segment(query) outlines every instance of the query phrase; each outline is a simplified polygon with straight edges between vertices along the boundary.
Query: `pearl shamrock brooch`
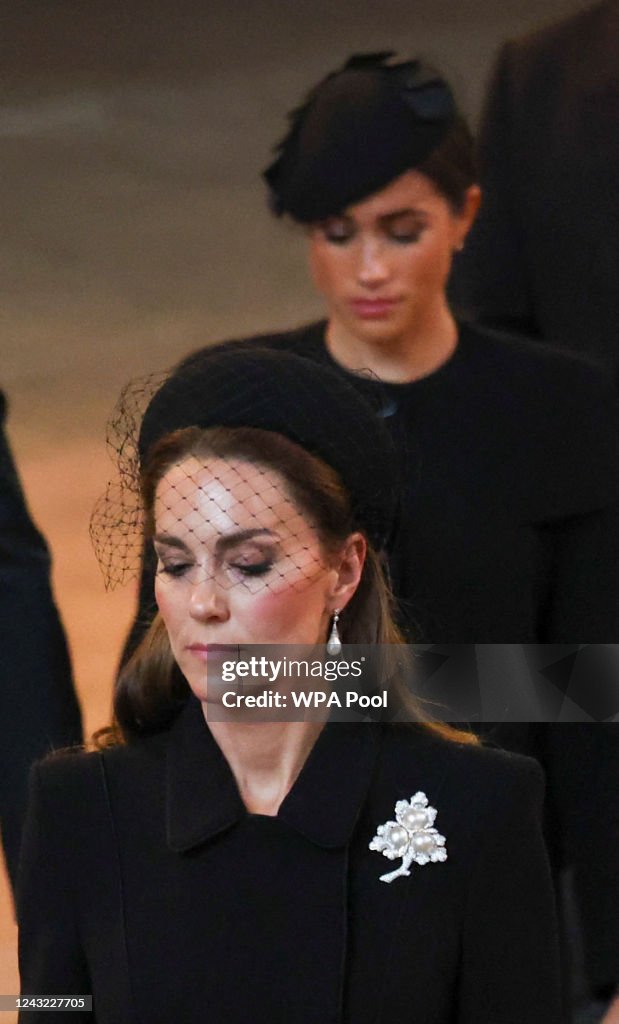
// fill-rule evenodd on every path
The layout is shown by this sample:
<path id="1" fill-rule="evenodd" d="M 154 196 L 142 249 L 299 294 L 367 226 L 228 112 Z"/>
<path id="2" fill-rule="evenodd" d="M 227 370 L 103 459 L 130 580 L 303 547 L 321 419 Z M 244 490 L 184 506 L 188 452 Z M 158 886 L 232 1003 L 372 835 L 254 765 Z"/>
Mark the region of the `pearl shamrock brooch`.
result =
<path id="1" fill-rule="evenodd" d="M 376 835 L 369 844 L 369 849 L 381 853 L 390 860 L 402 858 L 402 865 L 395 870 L 381 876 L 380 880 L 389 883 L 399 876 L 410 876 L 410 867 L 413 862 L 422 865 L 432 862 L 441 862 L 447 860 L 446 839 L 433 827 L 438 811 L 429 805 L 425 793 L 417 792 L 409 801 L 401 800 L 396 803 L 395 809 L 396 821 L 390 821 L 378 826 Z"/>

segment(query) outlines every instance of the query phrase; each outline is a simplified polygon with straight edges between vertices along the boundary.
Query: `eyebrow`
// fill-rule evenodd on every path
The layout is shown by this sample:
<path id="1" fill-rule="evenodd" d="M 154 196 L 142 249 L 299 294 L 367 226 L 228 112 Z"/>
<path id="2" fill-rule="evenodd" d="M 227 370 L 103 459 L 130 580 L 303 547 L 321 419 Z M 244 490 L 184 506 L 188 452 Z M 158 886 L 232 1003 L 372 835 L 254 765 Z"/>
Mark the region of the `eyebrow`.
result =
<path id="1" fill-rule="evenodd" d="M 409 207 L 396 210 L 378 217 L 378 220 L 382 223 L 388 223 L 394 220 L 407 216 L 411 216 L 419 218 L 422 218 L 426 216 L 426 212 L 413 207 Z"/>
<path id="2" fill-rule="evenodd" d="M 412 207 L 405 207 L 384 214 L 377 217 L 378 222 L 384 225 L 388 225 L 393 221 L 403 217 L 410 216 L 420 219 L 425 219 L 427 216 L 427 211 Z M 323 226 L 327 226 L 331 221 L 340 220 L 355 222 L 354 216 L 351 213 L 345 212 L 326 218 L 319 223 Z"/>
<path id="3" fill-rule="evenodd" d="M 215 548 L 218 553 L 224 551 L 241 543 L 252 540 L 257 537 L 267 537 L 275 540 L 279 540 L 278 536 L 274 531 L 267 528 L 256 528 L 237 531 L 219 538 L 216 543 Z"/>
<path id="4" fill-rule="evenodd" d="M 215 545 L 215 550 L 219 553 L 246 541 L 252 540 L 257 537 L 266 536 L 279 541 L 278 535 L 273 531 L 267 528 L 254 528 L 250 529 L 240 530 L 219 538 Z M 172 535 L 160 533 L 154 536 L 153 540 L 155 544 L 178 549 L 186 553 L 191 553 L 189 546 L 181 539 Z"/>

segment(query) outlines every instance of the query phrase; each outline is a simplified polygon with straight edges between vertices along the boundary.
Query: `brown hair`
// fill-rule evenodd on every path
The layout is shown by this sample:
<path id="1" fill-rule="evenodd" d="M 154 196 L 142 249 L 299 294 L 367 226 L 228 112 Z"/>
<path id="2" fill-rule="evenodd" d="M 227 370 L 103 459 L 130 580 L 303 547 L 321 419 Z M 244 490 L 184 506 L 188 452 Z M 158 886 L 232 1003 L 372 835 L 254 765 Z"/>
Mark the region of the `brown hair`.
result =
<path id="1" fill-rule="evenodd" d="M 167 435 L 154 446 L 142 472 L 141 489 L 145 518 L 145 536 L 148 543 L 154 534 L 154 504 L 158 484 L 171 466 L 191 457 L 204 458 L 238 459 L 276 472 L 283 478 L 292 501 L 310 520 L 326 553 L 337 551 L 349 535 L 358 529 L 351 512 L 349 497 L 334 469 L 283 435 L 251 427 L 211 428 L 190 427 Z M 115 686 L 113 726 L 95 733 L 95 742 L 99 747 L 134 739 L 167 728 L 187 699 L 189 688 L 172 655 L 165 626 L 157 614 L 140 644 L 120 672 Z M 393 600 L 378 553 L 368 544 L 366 560 L 357 590 L 340 616 L 340 634 L 345 644 L 385 645 L 386 652 L 405 642 L 393 618 Z M 446 737 L 474 743 L 473 735 L 428 720 L 410 694 L 396 660 L 386 654 L 381 669 L 392 682 L 392 696 L 408 717 L 424 724 Z"/>
<path id="2" fill-rule="evenodd" d="M 453 123 L 439 144 L 422 163 L 413 168 L 430 180 L 436 189 L 449 203 L 456 214 L 462 211 L 465 202 L 467 189 L 479 179 L 473 137 L 466 121 L 461 115 L 457 115 Z"/>

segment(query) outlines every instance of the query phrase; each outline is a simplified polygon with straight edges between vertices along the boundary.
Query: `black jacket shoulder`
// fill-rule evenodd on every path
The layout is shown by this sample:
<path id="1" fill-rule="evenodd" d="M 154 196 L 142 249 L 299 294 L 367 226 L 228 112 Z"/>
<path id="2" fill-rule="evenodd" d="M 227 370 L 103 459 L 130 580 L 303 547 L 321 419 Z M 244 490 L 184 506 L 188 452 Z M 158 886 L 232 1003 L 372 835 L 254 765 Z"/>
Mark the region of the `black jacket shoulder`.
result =
<path id="1" fill-rule="evenodd" d="M 400 788 L 411 771 L 439 781 L 441 789 L 448 788 L 458 802 L 471 807 L 481 816 L 495 812 L 497 803 L 527 798 L 535 804 L 541 798 L 544 787 L 544 774 L 538 762 L 531 757 L 487 746 L 480 742 L 471 743 L 448 738 L 423 725 L 396 725 L 376 726 L 361 723 L 358 728 L 381 729 L 383 736 L 380 772 L 381 786 Z M 52 755 L 32 768 L 33 784 L 44 794 L 50 810 L 74 807 L 74 822 L 90 817 L 93 799 L 100 791 L 103 776 L 131 786 L 131 779 L 163 777 L 170 732 L 165 731 L 131 743 L 112 746 L 93 752 L 75 751 Z"/>
<path id="2" fill-rule="evenodd" d="M 413 765 L 420 767 L 429 776 L 434 776 L 438 768 L 442 788 L 448 787 L 457 800 L 470 807 L 474 806 L 478 815 L 494 814 L 497 803 L 513 800 L 528 799 L 533 806 L 542 799 L 544 788 L 544 773 L 538 761 L 531 757 L 486 745 L 482 742 L 466 742 L 444 736 L 430 727 L 422 725 L 385 725 L 386 740 L 382 762 L 382 771 L 385 778 L 391 782 L 397 780 Z"/>
<path id="3" fill-rule="evenodd" d="M 489 327 L 466 323 L 461 325 L 461 338 L 475 357 L 477 373 L 494 383 L 495 389 L 502 381 L 506 391 L 519 391 L 531 401 L 537 399 L 547 404 L 552 400 L 572 406 L 576 403 L 586 409 L 590 409 L 601 403 L 610 408 L 617 407 L 617 392 L 598 364 L 586 355 L 563 350 L 548 343 L 541 344 L 524 336 Z"/>
<path id="4" fill-rule="evenodd" d="M 540 70 L 548 75 L 553 70 L 548 63 L 549 54 L 559 52 L 567 59 L 580 58 L 581 62 L 587 59 L 587 47 L 583 45 L 583 40 L 589 40 L 599 35 L 599 28 L 616 10 L 616 0 L 601 0 L 603 1 L 568 15 L 515 38 L 506 44 L 514 54 L 527 63 L 529 67 L 540 66 Z M 557 68 L 557 73 L 561 74 L 561 68 Z"/>
<path id="5" fill-rule="evenodd" d="M 511 113 L 526 134 L 528 120 L 535 111 L 535 123 L 543 128 L 547 117 L 552 118 L 558 108 L 570 109 L 572 102 L 578 105 L 586 95 L 607 88 L 604 71 L 612 72 L 616 64 L 616 32 L 619 27 L 619 7 L 614 0 L 605 0 L 558 21 L 505 43 L 499 53 L 495 73 L 497 80 L 502 80 L 511 98 Z"/>
<path id="6" fill-rule="evenodd" d="M 519 502 L 518 488 L 524 487 L 531 512 L 548 521 L 586 513 L 611 506 L 619 501 L 619 409 L 617 392 L 600 368 L 583 356 L 556 350 L 552 346 L 477 326 L 463 325 L 461 335 L 463 351 L 462 370 L 455 385 L 461 417 L 466 414 L 479 443 L 491 444 L 495 454 L 501 456 L 492 470 L 496 481 L 504 479 L 503 492 Z"/>

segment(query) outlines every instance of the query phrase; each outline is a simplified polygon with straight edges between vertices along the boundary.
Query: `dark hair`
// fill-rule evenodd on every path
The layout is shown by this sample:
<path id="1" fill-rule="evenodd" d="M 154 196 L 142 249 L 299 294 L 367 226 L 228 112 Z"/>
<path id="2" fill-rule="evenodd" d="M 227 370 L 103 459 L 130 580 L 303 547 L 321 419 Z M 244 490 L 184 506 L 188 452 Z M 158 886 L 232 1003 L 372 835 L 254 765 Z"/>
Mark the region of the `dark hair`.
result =
<path id="1" fill-rule="evenodd" d="M 292 501 L 310 520 L 325 551 L 334 552 L 357 527 L 352 516 L 349 497 L 336 472 L 320 459 L 282 435 L 261 429 L 245 427 L 204 429 L 192 426 L 165 436 L 150 451 L 141 476 L 142 498 L 146 516 L 146 542 L 154 535 L 153 510 L 158 483 L 171 466 L 190 457 L 205 458 L 240 459 L 281 474 Z M 187 699 L 190 690 L 173 657 L 163 620 L 157 615 L 137 648 L 120 672 L 114 693 L 114 725 L 97 733 L 95 739 L 99 746 L 135 739 L 167 728 Z M 340 632 L 344 643 L 354 644 L 398 645 L 404 642 L 393 616 L 393 601 L 378 554 L 369 546 L 359 586 L 340 616 Z M 394 680 L 393 698 L 418 722 L 425 718 L 410 695 L 401 674 L 385 664 L 384 668 Z M 468 740 L 468 734 L 461 734 L 447 726 L 435 725 L 443 735 Z"/>
<path id="2" fill-rule="evenodd" d="M 423 162 L 413 168 L 430 180 L 436 189 L 450 204 L 454 213 L 460 213 L 464 207 L 467 189 L 478 180 L 478 169 L 476 160 L 474 139 L 466 121 L 462 116 L 458 115 L 442 140 Z"/>

